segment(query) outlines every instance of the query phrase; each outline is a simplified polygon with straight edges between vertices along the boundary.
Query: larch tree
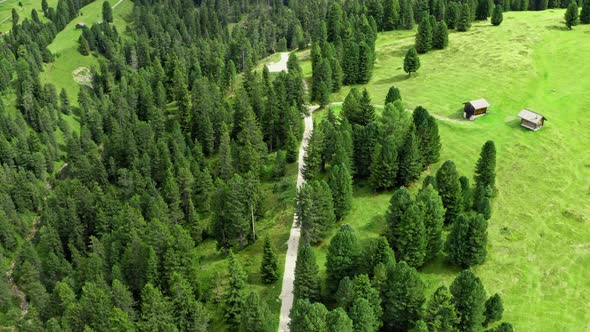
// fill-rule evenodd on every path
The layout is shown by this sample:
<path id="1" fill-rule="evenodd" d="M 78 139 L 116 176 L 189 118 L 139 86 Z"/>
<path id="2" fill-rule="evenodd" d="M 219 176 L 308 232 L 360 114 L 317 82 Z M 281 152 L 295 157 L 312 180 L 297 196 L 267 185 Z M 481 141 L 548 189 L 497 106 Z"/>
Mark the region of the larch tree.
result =
<path id="1" fill-rule="evenodd" d="M 445 49 L 448 45 L 449 40 L 448 39 L 448 30 L 447 23 L 444 22 L 446 21 L 440 21 L 436 26 L 434 29 L 433 34 L 433 49 Z"/>
<path id="2" fill-rule="evenodd" d="M 342 220 L 347 215 L 351 208 L 352 204 L 352 178 L 347 167 L 342 164 L 333 166 L 330 170 L 329 183 L 332 193 L 334 208 L 334 212 L 337 220 Z"/>
<path id="3" fill-rule="evenodd" d="M 418 31 L 416 35 L 415 46 L 416 50 L 419 54 L 423 54 L 428 52 L 432 47 L 433 32 L 432 31 L 433 27 L 431 26 L 430 21 L 426 12 L 422 17 L 422 18 L 418 27 Z"/>
<path id="4" fill-rule="evenodd" d="M 452 300 L 459 317 L 459 323 L 457 327 L 461 331 L 478 331 L 482 329 L 482 324 L 485 318 L 484 315 L 486 296 L 486 292 L 480 279 L 469 269 L 461 271 L 450 286 L 450 291 L 452 295 Z"/>
<path id="5" fill-rule="evenodd" d="M 300 247 L 297 258 L 295 272 L 294 289 L 293 291 L 295 299 L 307 299 L 311 301 L 319 301 L 321 296 L 321 283 L 319 275 L 319 268 L 316 262 L 315 255 L 312 248 L 308 243 Z"/>
<path id="6" fill-rule="evenodd" d="M 479 214 L 477 215 L 460 215 L 454 223 L 445 245 L 445 250 L 447 254 L 449 261 L 453 264 L 464 267 L 469 267 L 481 264 L 484 262 L 487 255 L 487 221 Z"/>
<path id="7" fill-rule="evenodd" d="M 503 19 L 503 13 L 502 6 L 500 5 L 495 5 L 492 14 L 491 21 L 492 25 L 497 26 L 498 26 L 502 23 Z"/>
<path id="8" fill-rule="evenodd" d="M 459 322 L 459 318 L 453 303 L 452 302 L 452 297 L 447 287 L 441 285 L 433 294 L 427 305 L 424 316 L 424 319 L 431 331 L 447 331 L 454 332 L 458 331 L 456 326 Z"/>
<path id="9" fill-rule="evenodd" d="M 404 261 L 409 265 L 413 267 L 419 267 L 423 265 L 426 256 L 427 236 L 426 230 L 424 224 L 424 216 L 420 207 L 413 199 L 409 191 L 404 186 L 395 191 L 391 198 L 390 205 L 386 214 L 386 220 L 388 225 L 387 236 L 390 244 L 397 256 L 398 261 Z"/>
<path id="10" fill-rule="evenodd" d="M 576 0 L 571 0 L 570 4 L 569 4 L 565 13 L 565 21 L 566 27 L 571 31 L 572 27 L 577 25 L 579 21 L 579 15 L 578 13 L 579 9 Z"/>
<path id="11" fill-rule="evenodd" d="M 346 276 L 353 277 L 358 267 L 358 259 L 361 253 L 360 245 L 355 233 L 351 226 L 347 224 L 343 224 L 332 239 L 329 246 L 326 261 L 326 271 L 328 283 L 328 287 L 330 288 L 330 293 L 334 293 L 338 286 L 340 279 Z"/>
<path id="12" fill-rule="evenodd" d="M 424 218 L 424 225 L 426 233 L 426 252 L 425 261 L 429 261 L 436 257 L 443 247 L 442 236 L 442 232 L 444 225 L 444 220 L 445 210 L 441 199 L 437 191 L 430 185 L 429 185 L 421 189 L 416 198 L 417 203 L 422 210 Z"/>
<path id="13" fill-rule="evenodd" d="M 422 307 L 425 301 L 424 291 L 425 286 L 418 273 L 415 269 L 409 266 L 404 262 L 400 262 L 394 268 L 389 270 L 387 274 L 387 278 L 382 295 L 383 300 L 384 322 L 384 330 L 401 331 L 409 330 L 422 316 Z"/>
<path id="14" fill-rule="evenodd" d="M 497 293 L 487 299 L 485 303 L 485 310 L 484 315 L 485 317 L 484 326 L 488 326 L 488 325 L 501 320 L 504 311 L 503 306 L 502 300 L 499 294 Z"/>
<path id="15" fill-rule="evenodd" d="M 446 210 L 445 215 L 445 220 L 446 224 L 452 223 L 462 211 L 462 198 L 461 185 L 459 179 L 459 175 L 453 162 L 449 160 L 444 162 L 437 172 L 436 175 L 437 188 L 441 197 L 444 206 Z"/>
<path id="16" fill-rule="evenodd" d="M 269 237 L 265 237 L 263 253 L 263 257 L 261 265 L 261 274 L 263 282 L 269 284 L 273 283 L 278 279 L 279 275 L 279 271 L 278 260 L 275 250 Z"/>
<path id="17" fill-rule="evenodd" d="M 412 47 L 407 52 L 404 58 L 404 60 L 403 67 L 405 72 L 409 74 L 410 77 L 412 73 L 417 71 L 420 67 L 420 60 L 417 53 L 416 48 Z"/>

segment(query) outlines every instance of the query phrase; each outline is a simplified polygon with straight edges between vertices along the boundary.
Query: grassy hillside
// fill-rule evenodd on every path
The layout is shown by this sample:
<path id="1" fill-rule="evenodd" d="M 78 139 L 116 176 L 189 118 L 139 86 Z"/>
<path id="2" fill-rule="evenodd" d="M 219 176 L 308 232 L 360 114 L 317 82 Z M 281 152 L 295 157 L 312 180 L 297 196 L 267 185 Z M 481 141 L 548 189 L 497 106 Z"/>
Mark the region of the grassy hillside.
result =
<path id="1" fill-rule="evenodd" d="M 432 166 L 429 172 L 435 172 L 444 160 L 453 159 L 460 172 L 471 178 L 480 148 L 486 140 L 494 140 L 497 148 L 497 186 L 499 192 L 493 203 L 494 213 L 489 226 L 489 254 L 485 265 L 475 268 L 490 293 L 500 292 L 504 300 L 505 320 L 512 322 L 518 331 L 588 331 L 590 327 L 590 277 L 590 203 L 590 156 L 587 145 L 590 141 L 590 118 L 585 115 L 590 104 L 587 93 L 590 89 L 590 63 L 584 60 L 590 52 L 588 37 L 590 26 L 576 26 L 573 31 L 565 31 L 562 23 L 564 10 L 550 10 L 541 12 L 506 12 L 502 26 L 494 27 L 487 22 L 475 24 L 468 33 L 451 33 L 449 48 L 421 56 L 422 68 L 409 79 L 402 69 L 403 55 L 415 41 L 412 32 L 391 32 L 380 34 L 377 43 L 377 58 L 372 80 L 367 85 L 375 104 L 382 104 L 389 87 L 396 84 L 401 90 L 404 102 L 412 108 L 420 104 L 436 115 L 457 119 L 460 123 L 439 121 L 442 144 L 441 162 Z M 353 210 L 344 222 L 352 224 L 361 239 L 377 237 L 384 226 L 383 218 L 391 193 L 375 194 L 366 188 L 356 188 Z M 449 268 L 441 258 L 420 271 L 432 291 L 442 283 L 449 285 L 457 270 Z M 492 104 L 488 115 L 472 122 L 461 120 L 463 102 L 484 97 Z M 516 115 L 523 106 L 547 116 L 546 127 L 536 133 L 520 127 Z M 332 101 L 343 101 L 350 87 L 346 87 L 332 97 Z M 300 55 L 305 72 L 310 76 L 310 64 L 305 52 Z M 320 264 L 325 261 L 327 242 L 318 249 Z"/>
<path id="2" fill-rule="evenodd" d="M 41 19 L 45 19 L 43 15 L 41 4 L 41 0 L 0 0 L 0 32 L 5 32 L 9 31 L 12 27 L 12 18 L 11 13 L 13 8 L 16 9 L 19 16 L 19 21 L 22 22 L 26 18 L 31 18 L 31 13 L 32 9 L 36 9 Z M 57 0 L 47 0 L 49 7 L 56 7 L 58 2 Z M 22 7 L 18 6 L 21 2 Z"/>

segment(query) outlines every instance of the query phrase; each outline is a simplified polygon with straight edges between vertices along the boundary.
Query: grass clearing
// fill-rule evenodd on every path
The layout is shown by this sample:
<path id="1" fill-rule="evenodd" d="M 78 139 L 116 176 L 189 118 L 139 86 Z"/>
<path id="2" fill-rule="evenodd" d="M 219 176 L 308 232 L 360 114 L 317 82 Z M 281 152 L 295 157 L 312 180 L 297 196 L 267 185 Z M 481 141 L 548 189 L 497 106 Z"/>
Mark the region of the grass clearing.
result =
<path id="1" fill-rule="evenodd" d="M 0 32 L 7 33 L 12 27 L 12 9 L 16 9 L 19 16 L 19 22 L 22 22 L 26 18 L 31 19 L 31 15 L 32 9 L 36 9 L 38 13 L 41 20 L 46 20 L 43 14 L 40 0 L 0 0 Z M 49 7 L 55 8 L 58 2 L 57 0 L 47 0 Z M 22 3 L 22 7 L 19 6 L 19 3 Z"/>
<path id="2" fill-rule="evenodd" d="M 399 87 L 407 107 L 424 106 L 433 114 L 461 120 L 463 102 L 485 97 L 491 104 L 488 115 L 478 119 L 468 125 L 438 121 L 442 143 L 441 160 L 428 171 L 436 171 L 443 160 L 452 159 L 461 173 L 472 178 L 475 163 L 485 140 L 494 140 L 497 148 L 497 186 L 499 192 L 493 203 L 493 215 L 489 225 L 489 253 L 486 263 L 474 269 L 482 279 L 488 292 L 502 294 L 505 309 L 504 320 L 511 322 L 519 331 L 590 331 L 590 245 L 590 154 L 587 146 L 590 141 L 590 120 L 585 113 L 590 106 L 587 92 L 590 88 L 590 64 L 585 60 L 590 52 L 590 25 L 581 25 L 568 32 L 562 27 L 563 9 L 536 12 L 507 12 L 501 26 L 493 27 L 488 22 L 475 24 L 468 33 L 451 33 L 449 48 L 420 56 L 422 67 L 410 79 L 402 69 L 403 55 L 414 42 L 413 33 L 396 31 L 380 34 L 377 43 L 377 57 L 372 79 L 366 86 L 376 104 L 382 104 L 390 85 Z M 357 188 L 351 214 L 343 221 L 352 225 L 362 240 L 378 236 L 385 225 L 382 217 L 386 211 L 391 193 L 375 194 L 364 188 Z M 448 286 L 458 271 L 449 267 L 441 258 L 420 270 L 431 292 L 443 282 Z M 545 127 L 536 133 L 520 127 L 516 114 L 525 106 L 548 117 Z M 305 52 L 298 52 L 306 77 L 311 75 L 310 63 Z M 350 88 L 346 87 L 332 97 L 332 101 L 343 101 Z M 326 242 L 317 251 L 320 264 L 325 262 Z"/>

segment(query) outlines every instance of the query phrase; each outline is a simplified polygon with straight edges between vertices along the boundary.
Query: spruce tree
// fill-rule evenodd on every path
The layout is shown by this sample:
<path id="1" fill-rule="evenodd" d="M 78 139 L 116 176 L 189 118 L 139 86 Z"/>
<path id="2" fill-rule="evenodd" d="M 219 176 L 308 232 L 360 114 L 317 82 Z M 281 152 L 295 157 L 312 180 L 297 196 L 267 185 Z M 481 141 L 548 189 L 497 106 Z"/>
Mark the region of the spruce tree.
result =
<path id="1" fill-rule="evenodd" d="M 450 286 L 450 291 L 452 295 L 452 300 L 459 317 L 459 323 L 457 327 L 461 331 L 477 331 L 481 330 L 484 319 L 484 306 L 486 299 L 486 293 L 483 285 L 481 281 L 470 269 L 461 271 Z"/>
<path id="2" fill-rule="evenodd" d="M 433 48 L 436 49 L 445 49 L 448 45 L 448 29 L 447 25 L 444 21 L 440 21 L 436 26 L 433 33 Z"/>
<path id="3" fill-rule="evenodd" d="M 476 20 L 487 20 L 492 9 L 490 6 L 490 2 L 487 0 L 479 0 L 478 3 L 476 10 Z"/>
<path id="4" fill-rule="evenodd" d="M 461 176 L 459 180 L 460 180 L 462 196 L 462 206 L 465 207 L 465 210 L 472 206 L 472 200 L 473 196 L 469 181 L 469 179 L 465 176 Z"/>
<path id="5" fill-rule="evenodd" d="M 571 30 L 574 25 L 575 27 L 578 23 L 579 18 L 578 11 L 578 6 L 576 2 L 576 0 L 572 0 L 568 6 L 565 15 L 565 23 L 567 28 Z"/>
<path id="6" fill-rule="evenodd" d="M 341 220 L 347 215 L 351 208 L 352 204 L 352 178 L 347 167 L 342 164 L 331 167 L 330 171 L 329 184 L 332 193 L 336 220 Z"/>
<path id="7" fill-rule="evenodd" d="M 418 31 L 416 35 L 415 46 L 416 50 L 419 54 L 423 54 L 428 52 L 432 47 L 433 32 L 432 31 L 433 27 L 431 26 L 430 21 L 426 12 L 422 17 L 421 21 L 418 27 Z"/>
<path id="8" fill-rule="evenodd" d="M 503 19 L 503 12 L 502 7 L 503 6 L 499 5 L 494 6 L 494 7 L 492 15 L 491 20 L 492 25 L 497 26 L 498 26 L 502 23 Z"/>
<path id="9" fill-rule="evenodd" d="M 460 215 L 454 223 L 445 245 L 445 249 L 449 261 L 453 264 L 464 267 L 469 267 L 481 264 L 484 262 L 487 255 L 487 222 L 482 215 L 469 215 L 471 216 Z"/>
<path id="10" fill-rule="evenodd" d="M 396 141 L 392 136 L 386 138 L 382 145 L 378 144 L 375 148 L 372 159 L 370 169 L 371 174 L 370 177 L 370 183 L 375 190 L 388 190 L 393 188 L 396 183 L 398 168 L 399 166 Z"/>
<path id="11" fill-rule="evenodd" d="M 342 308 L 347 311 L 348 311 L 355 297 L 354 290 L 354 284 L 350 277 L 346 276 L 339 281 L 338 288 L 334 295 L 334 298 L 336 301 L 337 306 Z"/>
<path id="12" fill-rule="evenodd" d="M 579 19 L 581 24 L 590 24 L 590 1 L 586 0 L 583 3 L 583 4 Z"/>
<path id="13" fill-rule="evenodd" d="M 405 72 L 409 74 L 410 77 L 412 73 L 417 71 L 420 67 L 420 60 L 417 53 L 416 49 L 412 46 L 407 52 L 405 56 L 404 61 L 403 67 Z"/>
<path id="14" fill-rule="evenodd" d="M 278 259 L 271 241 L 267 235 L 264 242 L 263 257 L 261 265 L 261 274 L 263 282 L 269 284 L 274 283 L 278 279 L 279 275 Z"/>
<path id="15" fill-rule="evenodd" d="M 445 210 L 443 206 L 442 201 L 437 191 L 430 185 L 428 185 L 419 192 L 416 198 L 417 203 L 422 210 L 424 218 L 424 223 L 426 234 L 426 251 L 425 262 L 435 258 L 442 248 L 442 232 L 444 224 L 444 218 Z"/>
<path id="16" fill-rule="evenodd" d="M 459 14 L 457 18 L 456 27 L 457 31 L 464 32 L 469 30 L 471 26 L 471 11 L 468 3 L 463 3 L 460 9 Z"/>
<path id="17" fill-rule="evenodd" d="M 445 222 L 448 224 L 452 223 L 462 211 L 462 198 L 461 185 L 459 179 L 459 175 L 453 162 L 449 160 L 444 162 L 437 172 L 436 177 L 437 187 L 444 206 L 446 210 L 445 215 Z"/>
<path id="18" fill-rule="evenodd" d="M 447 287 L 441 286 L 435 291 L 426 308 L 424 318 L 425 321 L 431 331 L 457 331 L 457 325 L 460 321 L 453 303 L 452 302 L 452 297 Z"/>
<path id="19" fill-rule="evenodd" d="M 359 108 L 358 119 L 353 119 L 355 120 L 350 122 L 355 123 L 360 125 L 365 126 L 374 121 L 375 117 L 375 107 L 372 105 L 370 96 L 367 90 L 368 89 L 364 89 L 359 100 L 358 99 L 359 104 Z"/>
<path id="20" fill-rule="evenodd" d="M 351 38 L 346 40 L 343 51 L 343 56 L 341 65 L 344 76 L 343 79 L 343 84 L 348 85 L 354 84 L 358 82 L 359 72 L 358 74 L 360 51 L 358 43 Z"/>
<path id="21" fill-rule="evenodd" d="M 353 332 L 353 323 L 345 311 L 341 308 L 336 308 L 328 314 L 327 321 L 328 328 L 327 332 Z"/>
<path id="22" fill-rule="evenodd" d="M 394 6 L 394 0 L 385 0 L 383 3 L 383 23 L 382 27 L 383 31 L 390 31 L 396 28 L 398 17 L 397 19 L 398 14 Z"/>
<path id="23" fill-rule="evenodd" d="M 356 300 L 360 298 L 367 300 L 370 306 L 376 321 L 376 328 L 378 329 L 383 325 L 381 320 L 383 313 L 381 305 L 382 301 L 380 295 L 379 290 L 374 287 L 371 282 L 367 274 L 360 274 L 355 277 L 353 283 L 353 297 L 354 299 L 352 303 L 353 305 Z"/>
<path id="24" fill-rule="evenodd" d="M 83 34 L 78 38 L 79 45 L 78 49 L 81 55 L 82 54 L 84 56 L 88 56 L 90 53 L 90 49 L 87 41 Z"/>
<path id="25" fill-rule="evenodd" d="M 357 298 L 353 303 L 349 311 L 349 315 L 353 322 L 354 329 L 355 331 L 374 332 L 378 331 L 378 325 L 379 323 L 373 311 L 371 306 L 367 300 L 363 298 Z"/>
<path id="26" fill-rule="evenodd" d="M 352 277 L 356 271 L 358 266 L 358 260 L 360 253 L 360 245 L 354 231 L 350 225 L 344 223 L 330 242 L 326 259 L 326 270 L 328 285 L 332 294 L 335 292 L 338 286 L 340 279 L 346 276 Z"/>
<path id="27" fill-rule="evenodd" d="M 297 299 L 294 304 L 290 314 L 291 321 L 290 324 L 290 331 L 295 332 L 323 332 L 328 330 L 327 319 L 328 315 L 328 311 L 322 303 L 312 303 L 306 299 Z"/>
<path id="28" fill-rule="evenodd" d="M 336 219 L 334 212 L 334 205 L 330 188 L 324 181 L 319 181 L 315 180 L 304 183 L 301 187 L 297 195 L 297 222 L 302 228 L 302 238 L 309 243 L 317 243 L 322 240 L 328 230 L 334 223 Z"/>
<path id="29" fill-rule="evenodd" d="M 422 157 L 419 148 L 419 143 L 416 137 L 416 128 L 412 123 L 406 134 L 399 152 L 398 159 L 399 159 L 398 176 L 398 181 L 399 185 L 406 186 L 418 179 L 423 168 Z"/>
<path id="30" fill-rule="evenodd" d="M 316 262 L 315 255 L 312 248 L 309 244 L 304 244 L 299 249 L 296 264 L 295 271 L 294 288 L 293 293 L 295 299 L 307 299 L 311 301 L 319 301 L 321 296 L 321 284 L 319 274 L 319 268 Z"/>
<path id="31" fill-rule="evenodd" d="M 416 136 L 418 140 L 418 145 L 420 152 L 422 163 L 423 166 L 427 166 L 438 161 L 439 159 L 441 145 L 438 130 L 438 125 L 436 121 L 428 112 L 425 108 L 418 106 L 413 113 L 413 120 L 416 131 Z"/>
<path id="32" fill-rule="evenodd" d="M 396 86 L 391 86 L 388 91 L 388 93 L 385 100 L 385 105 L 392 103 L 398 100 L 402 100 L 401 94 L 399 88 L 395 87 Z"/>
<path id="33" fill-rule="evenodd" d="M 492 190 L 496 189 L 495 188 L 495 179 L 496 157 L 496 152 L 495 145 L 493 141 L 487 141 L 483 146 L 481 151 L 479 160 L 477 162 L 475 170 L 475 174 L 474 178 L 475 180 L 476 186 L 481 186 L 484 188 L 488 187 Z"/>
<path id="34" fill-rule="evenodd" d="M 485 303 L 485 310 L 484 315 L 485 317 L 484 326 L 488 326 L 490 324 L 501 320 L 503 313 L 503 304 L 500 295 L 497 293 L 487 299 Z"/>
<path id="35" fill-rule="evenodd" d="M 112 23 L 113 21 L 113 17 L 112 8 L 109 2 L 108 1 L 104 1 L 102 7 L 102 13 L 103 21 L 108 23 Z"/>
<path id="36" fill-rule="evenodd" d="M 425 286 L 419 275 L 415 269 L 407 265 L 406 262 L 400 262 L 394 268 L 389 270 L 387 274 L 387 278 L 382 295 L 383 301 L 384 330 L 401 331 L 409 330 L 422 316 L 422 307 L 425 301 L 424 290 Z"/>
<path id="37" fill-rule="evenodd" d="M 286 154 L 286 158 L 287 162 L 291 163 L 297 161 L 298 157 L 299 149 L 299 144 L 297 139 L 292 130 L 293 129 L 289 127 L 285 143 Z"/>
<path id="38" fill-rule="evenodd" d="M 360 107 L 361 109 L 360 102 L 361 96 L 358 89 L 353 87 L 346 96 L 342 106 L 341 116 L 347 119 L 350 124 L 359 124 L 360 112 Z"/>
<path id="39" fill-rule="evenodd" d="M 390 200 L 390 205 L 386 214 L 386 220 L 389 227 L 387 233 L 389 242 L 391 246 L 396 254 L 398 261 L 404 261 L 409 265 L 413 267 L 419 267 L 423 265 L 426 256 L 427 240 L 427 235 L 424 223 L 424 216 L 420 207 L 412 198 L 409 191 L 404 186 L 395 191 Z"/>
<path id="40" fill-rule="evenodd" d="M 241 317 L 241 322 L 240 331 L 251 331 L 270 332 L 274 330 L 271 322 L 270 312 L 265 301 L 260 299 L 260 297 L 257 292 L 250 292 L 250 293 L 245 301 Z"/>
<path id="41" fill-rule="evenodd" d="M 243 310 L 246 297 L 245 291 L 247 286 L 246 281 L 246 274 L 244 273 L 240 264 L 231 250 L 230 249 L 228 258 L 229 262 L 229 284 L 225 296 L 225 321 L 231 326 L 238 327 L 241 320 L 241 314 Z"/>
<path id="42" fill-rule="evenodd" d="M 374 60 L 373 52 L 370 47 L 367 43 L 363 41 L 359 45 L 359 51 L 358 70 L 357 79 L 355 83 L 363 84 L 368 83 L 372 75 L 373 66 Z"/>

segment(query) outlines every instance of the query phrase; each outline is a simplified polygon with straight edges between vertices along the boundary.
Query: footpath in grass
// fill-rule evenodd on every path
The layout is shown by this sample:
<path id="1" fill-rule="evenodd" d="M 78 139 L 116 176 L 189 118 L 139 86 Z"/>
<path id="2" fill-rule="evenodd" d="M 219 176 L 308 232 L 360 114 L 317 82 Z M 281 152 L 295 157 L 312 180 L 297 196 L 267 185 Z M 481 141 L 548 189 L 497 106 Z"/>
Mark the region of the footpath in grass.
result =
<path id="1" fill-rule="evenodd" d="M 31 15 L 32 9 L 36 9 L 41 20 L 46 20 L 43 14 L 40 0 L 0 0 L 0 32 L 5 33 L 9 31 L 12 27 L 12 9 L 16 9 L 17 13 L 19 17 L 19 22 L 21 22 L 26 18 L 31 19 Z M 57 0 L 47 0 L 49 7 L 55 8 L 58 2 Z M 19 5 L 22 4 L 22 7 Z"/>
<path id="2" fill-rule="evenodd" d="M 461 120 L 463 102 L 484 97 L 491 103 L 489 114 L 466 125 L 442 121 L 438 121 L 442 143 L 441 161 L 426 172 L 435 172 L 443 161 L 452 159 L 461 173 L 471 178 L 482 144 L 488 140 L 494 140 L 497 148 L 497 180 L 498 194 L 493 203 L 493 215 L 489 223 L 488 257 L 485 264 L 475 268 L 490 295 L 497 292 L 503 296 L 505 310 L 504 318 L 520 331 L 590 331 L 590 226 L 590 154 L 587 147 L 590 142 L 590 118 L 586 116 L 590 103 L 587 93 L 590 89 L 590 64 L 584 60 L 590 52 L 588 37 L 590 26 L 582 24 L 567 32 L 563 27 L 563 9 L 537 12 L 505 12 L 503 25 L 494 28 L 489 22 L 477 22 L 467 33 L 451 33 L 449 48 L 441 51 L 433 51 L 421 56 L 422 67 L 410 79 L 402 70 L 404 52 L 414 43 L 413 33 L 396 31 L 380 34 L 377 43 L 377 58 L 372 80 L 366 86 L 376 104 L 382 104 L 389 87 L 395 85 L 400 88 L 405 104 L 409 109 L 421 104 L 435 115 Z M 392 193 L 375 194 L 368 188 L 356 187 L 352 213 L 342 222 L 351 224 L 361 240 L 377 237 L 386 225 L 383 218 Z M 444 263 L 444 256 L 421 269 L 421 274 L 431 292 L 442 283 L 448 286 L 458 271 Z M 545 127 L 535 133 L 520 127 L 516 114 L 525 106 L 548 117 Z M 307 78 L 311 75 L 308 53 L 298 52 Z M 328 241 L 318 247 L 318 263 L 324 264 Z M 350 88 L 346 87 L 332 97 L 332 102 L 343 101 Z"/>

